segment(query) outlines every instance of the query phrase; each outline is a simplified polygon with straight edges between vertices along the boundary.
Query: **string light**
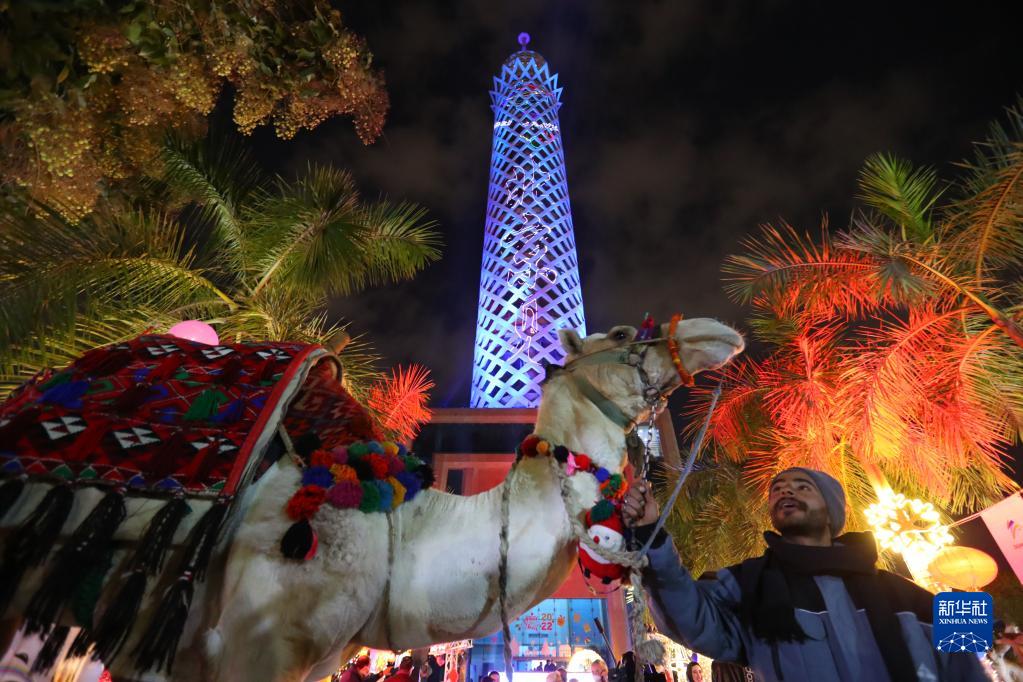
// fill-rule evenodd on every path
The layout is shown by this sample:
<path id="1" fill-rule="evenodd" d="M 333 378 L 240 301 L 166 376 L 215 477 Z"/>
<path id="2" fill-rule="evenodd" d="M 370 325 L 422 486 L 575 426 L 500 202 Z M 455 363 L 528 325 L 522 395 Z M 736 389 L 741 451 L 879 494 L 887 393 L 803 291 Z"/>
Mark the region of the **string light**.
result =
<path id="1" fill-rule="evenodd" d="M 901 554 L 916 581 L 925 587 L 933 586 L 927 567 L 942 548 L 953 543 L 954 539 L 947 525 L 942 522 L 939 512 L 930 502 L 908 497 L 885 488 L 878 491 L 879 501 L 867 507 L 864 514 L 873 531 L 874 537 L 881 549 Z"/>

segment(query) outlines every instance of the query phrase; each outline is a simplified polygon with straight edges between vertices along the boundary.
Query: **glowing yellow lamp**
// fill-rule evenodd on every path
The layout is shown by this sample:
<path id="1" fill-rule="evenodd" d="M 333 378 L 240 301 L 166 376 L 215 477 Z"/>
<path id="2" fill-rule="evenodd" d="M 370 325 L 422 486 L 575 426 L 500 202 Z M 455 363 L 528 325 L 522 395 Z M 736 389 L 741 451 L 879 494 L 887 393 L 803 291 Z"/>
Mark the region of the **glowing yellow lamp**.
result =
<path id="1" fill-rule="evenodd" d="M 998 574 L 997 562 L 989 555 L 978 549 L 962 546 L 951 546 L 942 548 L 929 564 L 928 569 L 932 578 L 936 581 L 956 589 L 967 591 L 975 591 L 992 582 Z"/>

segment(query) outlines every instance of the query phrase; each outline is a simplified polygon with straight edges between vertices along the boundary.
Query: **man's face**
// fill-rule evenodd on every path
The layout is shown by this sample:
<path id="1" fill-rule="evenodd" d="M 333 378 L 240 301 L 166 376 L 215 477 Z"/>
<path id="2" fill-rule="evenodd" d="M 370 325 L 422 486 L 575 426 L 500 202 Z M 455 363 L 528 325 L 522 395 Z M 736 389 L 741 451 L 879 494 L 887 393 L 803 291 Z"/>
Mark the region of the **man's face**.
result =
<path id="1" fill-rule="evenodd" d="M 824 498 L 808 475 L 798 470 L 782 473 L 772 484 L 769 493 L 769 506 L 772 525 L 782 535 L 815 535 L 828 527 L 830 522 Z"/>
<path id="2" fill-rule="evenodd" d="M 500 682 L 500 674 L 496 672 L 492 672 L 489 676 L 490 679 L 494 682 Z"/>

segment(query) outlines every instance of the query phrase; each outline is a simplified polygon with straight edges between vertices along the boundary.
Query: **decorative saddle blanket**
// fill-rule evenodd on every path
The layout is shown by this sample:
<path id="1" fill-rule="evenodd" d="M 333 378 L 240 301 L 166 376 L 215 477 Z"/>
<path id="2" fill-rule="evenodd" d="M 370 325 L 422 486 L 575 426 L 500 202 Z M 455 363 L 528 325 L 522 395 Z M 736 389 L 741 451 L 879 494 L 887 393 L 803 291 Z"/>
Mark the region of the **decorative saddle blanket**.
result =
<path id="1" fill-rule="evenodd" d="M 74 610 L 82 631 L 70 648 L 73 655 L 89 653 L 108 662 L 121 651 L 145 597 L 148 583 L 160 577 L 167 550 L 192 498 L 212 498 L 215 502 L 194 526 L 174 570 L 177 577 L 162 594 L 156 614 L 132 653 L 137 670 L 171 668 L 196 580 L 201 580 L 234 498 L 273 463 L 283 448 L 270 446 L 281 425 L 303 469 L 303 495 L 312 492 L 336 506 L 374 511 L 410 498 L 433 475 L 418 460 L 397 451 L 359 458 L 360 449 L 382 438 L 369 413 L 342 388 L 340 362 L 320 346 L 295 343 L 226 344 L 214 346 L 163 335 L 149 335 L 89 352 L 64 369 L 45 372 L 20 387 L 0 407 L 0 520 L 12 507 L 28 480 L 54 483 L 36 507 L 5 539 L 0 570 L 0 615 L 9 605 L 26 570 L 46 564 L 44 580 L 25 611 L 29 631 L 45 632 L 54 655 L 62 649 L 67 628 L 53 625 L 67 605 L 80 604 L 82 590 L 91 579 L 94 606 L 105 581 L 115 594 L 97 619 L 90 608 Z M 114 533 L 126 516 L 125 496 L 166 498 L 125 563 L 112 572 L 109 557 Z M 58 550 L 53 550 L 71 510 L 76 488 L 100 487 L 107 493 Z M 309 519 L 316 510 L 293 500 L 281 500 L 282 511 L 301 521 L 307 535 L 290 535 L 286 556 L 307 556 Z M 40 672 L 55 659 L 41 656 Z M 412 480 L 407 472 L 423 468 Z"/>
<path id="2" fill-rule="evenodd" d="M 4 473 L 75 480 L 92 479 L 152 490 L 181 491 L 191 494 L 234 495 L 249 467 L 259 468 L 252 455 L 261 455 L 281 419 L 294 438 L 317 431 L 321 440 L 338 444 L 375 437 L 376 431 L 365 410 L 340 387 L 337 364 L 321 347 L 292 343 L 241 344 L 213 346 L 167 336 L 143 336 L 128 342 L 91 351 L 63 370 L 45 374 L 24 385 L 0 407 L 0 450 Z M 286 402 L 298 395 L 294 414 L 282 415 Z M 304 381 L 309 390 L 299 395 Z"/>

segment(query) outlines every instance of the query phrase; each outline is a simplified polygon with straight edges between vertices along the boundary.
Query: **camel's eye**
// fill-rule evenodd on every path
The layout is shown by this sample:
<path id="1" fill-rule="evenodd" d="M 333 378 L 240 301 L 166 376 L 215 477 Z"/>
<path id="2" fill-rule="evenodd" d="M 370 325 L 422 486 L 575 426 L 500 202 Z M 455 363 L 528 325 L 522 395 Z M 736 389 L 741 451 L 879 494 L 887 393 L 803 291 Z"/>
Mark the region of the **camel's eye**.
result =
<path id="1" fill-rule="evenodd" d="M 611 333 L 611 338 L 616 341 L 621 341 L 626 340 L 628 336 L 627 331 L 623 330 L 617 330 Z"/>

